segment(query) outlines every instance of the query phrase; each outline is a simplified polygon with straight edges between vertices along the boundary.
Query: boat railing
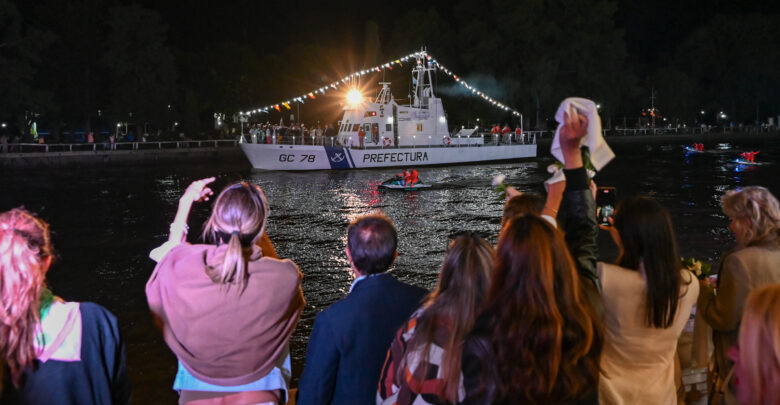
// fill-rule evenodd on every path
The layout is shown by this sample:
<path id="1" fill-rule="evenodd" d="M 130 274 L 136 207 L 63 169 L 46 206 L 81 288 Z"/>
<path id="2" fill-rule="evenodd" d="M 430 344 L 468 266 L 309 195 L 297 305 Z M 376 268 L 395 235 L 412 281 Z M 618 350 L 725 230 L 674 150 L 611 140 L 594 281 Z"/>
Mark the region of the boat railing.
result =
<path id="1" fill-rule="evenodd" d="M 438 143 L 433 140 L 431 136 L 428 136 L 428 142 L 423 144 L 415 142 L 417 147 L 467 147 L 496 146 L 526 144 L 536 144 L 539 133 L 544 131 L 531 131 L 521 134 L 510 133 L 505 137 L 500 134 L 497 138 L 494 134 L 488 133 L 473 134 L 470 136 L 451 136 L 448 141 Z M 266 144 L 289 145 L 332 146 L 344 146 L 350 148 L 357 148 L 360 146 L 354 145 L 342 145 L 337 142 L 336 137 L 314 136 L 296 136 L 279 135 L 268 138 L 262 137 L 249 139 L 241 142 Z M 376 145 L 366 142 L 364 147 L 373 149 L 396 148 L 396 146 L 382 144 Z M 401 145 L 400 148 L 411 148 L 415 146 L 411 145 Z"/>
<path id="2" fill-rule="evenodd" d="M 139 142 L 124 142 L 68 143 L 12 143 L 0 145 L 0 153 L 62 153 L 107 152 L 122 152 L 146 150 L 162 150 L 204 148 L 234 147 L 238 145 L 238 140 L 187 140 L 181 141 Z"/>

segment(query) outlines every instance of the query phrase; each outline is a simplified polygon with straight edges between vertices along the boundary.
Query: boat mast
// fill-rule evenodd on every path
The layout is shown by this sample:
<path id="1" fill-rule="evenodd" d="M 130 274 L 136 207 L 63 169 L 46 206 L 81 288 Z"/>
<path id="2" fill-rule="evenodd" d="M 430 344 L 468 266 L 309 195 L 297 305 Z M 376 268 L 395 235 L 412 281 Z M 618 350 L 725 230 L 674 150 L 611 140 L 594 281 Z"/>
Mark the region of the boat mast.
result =
<path id="1" fill-rule="evenodd" d="M 382 87 L 374 103 L 381 104 L 388 104 L 393 101 L 393 97 L 389 87 L 389 85 L 392 83 L 383 81 L 378 83 L 383 86 Z"/>
<path id="2" fill-rule="evenodd" d="M 432 73 L 435 69 L 425 56 L 427 50 L 423 47 L 420 52 L 415 57 L 417 61 L 415 66 L 412 71 L 413 95 L 412 106 L 418 108 L 424 108 L 428 107 L 428 100 L 433 97 L 435 97 L 432 85 Z"/>

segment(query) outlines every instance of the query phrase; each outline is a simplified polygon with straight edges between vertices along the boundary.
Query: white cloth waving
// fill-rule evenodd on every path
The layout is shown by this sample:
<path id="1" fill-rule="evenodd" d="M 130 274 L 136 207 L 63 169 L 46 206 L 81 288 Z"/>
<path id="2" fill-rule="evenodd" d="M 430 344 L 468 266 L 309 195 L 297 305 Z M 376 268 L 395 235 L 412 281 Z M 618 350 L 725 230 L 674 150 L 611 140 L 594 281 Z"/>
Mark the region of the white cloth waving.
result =
<path id="1" fill-rule="evenodd" d="M 596 170 L 600 170 L 610 161 L 616 156 L 604 139 L 602 132 L 601 122 L 596 105 L 592 100 L 581 98 L 571 97 L 564 100 L 560 105 L 556 113 L 555 118 L 559 124 L 556 130 L 554 138 L 551 145 L 551 153 L 558 161 L 563 162 L 563 156 L 559 138 L 561 129 L 564 125 L 564 112 L 568 112 L 570 107 L 576 109 L 579 114 L 583 114 L 588 118 L 587 132 L 581 141 L 581 146 L 587 146 L 589 150 L 591 163 Z M 545 182 L 546 185 L 565 180 L 563 173 L 560 169 L 547 170 L 554 174 L 552 177 Z"/>

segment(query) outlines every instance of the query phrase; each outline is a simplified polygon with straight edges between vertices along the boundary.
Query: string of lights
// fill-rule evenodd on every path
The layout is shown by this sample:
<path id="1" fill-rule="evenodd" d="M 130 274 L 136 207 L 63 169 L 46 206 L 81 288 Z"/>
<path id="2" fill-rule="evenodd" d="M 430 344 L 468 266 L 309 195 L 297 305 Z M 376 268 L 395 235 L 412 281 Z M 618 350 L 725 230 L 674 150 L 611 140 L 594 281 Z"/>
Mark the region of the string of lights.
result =
<path id="1" fill-rule="evenodd" d="M 368 69 L 355 72 L 341 79 L 330 84 L 311 91 L 302 95 L 262 107 L 250 110 L 240 112 L 241 115 L 250 115 L 262 113 L 268 113 L 273 109 L 281 112 L 282 107 L 291 111 L 290 103 L 298 103 L 303 104 L 308 99 L 316 99 L 317 95 L 323 95 L 328 91 L 337 90 L 342 86 L 347 85 L 359 77 L 376 72 L 380 72 L 384 69 L 392 70 L 395 65 L 401 66 L 412 58 L 418 58 L 423 59 L 454 79 L 455 81 L 473 94 L 480 97 L 492 105 L 498 108 L 512 113 L 512 114 L 520 117 L 521 113 L 514 109 L 489 96 L 475 87 L 471 85 L 440 63 L 426 52 L 418 51 L 405 56 Z"/>

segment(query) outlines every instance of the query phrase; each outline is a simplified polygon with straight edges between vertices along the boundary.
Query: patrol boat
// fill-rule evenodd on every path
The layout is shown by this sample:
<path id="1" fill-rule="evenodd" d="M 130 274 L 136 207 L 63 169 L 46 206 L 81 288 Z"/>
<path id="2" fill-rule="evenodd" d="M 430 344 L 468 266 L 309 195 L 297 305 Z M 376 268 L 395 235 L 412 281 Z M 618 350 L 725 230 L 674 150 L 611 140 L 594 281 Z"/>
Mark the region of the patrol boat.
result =
<path id="1" fill-rule="evenodd" d="M 347 95 L 347 104 L 336 136 L 318 142 L 307 139 L 302 142 L 293 138 L 271 144 L 244 143 L 240 145 L 253 167 L 258 169 L 295 171 L 308 170 L 349 169 L 459 164 L 531 158 L 536 156 L 537 146 L 534 140 L 512 134 L 501 140 L 491 134 L 479 134 L 476 129 L 462 129 L 453 135 L 449 134 L 447 117 L 440 98 L 434 94 L 432 75 L 437 67 L 418 53 L 412 73 L 413 93 L 409 105 L 401 105 L 395 101 L 388 82 L 380 82 L 381 90 L 373 102 L 365 101 L 357 90 L 353 89 Z M 310 141 L 315 144 L 304 144 Z"/>

